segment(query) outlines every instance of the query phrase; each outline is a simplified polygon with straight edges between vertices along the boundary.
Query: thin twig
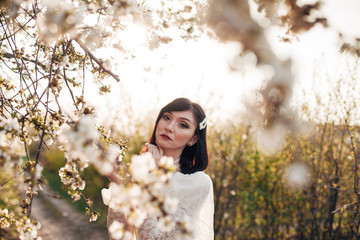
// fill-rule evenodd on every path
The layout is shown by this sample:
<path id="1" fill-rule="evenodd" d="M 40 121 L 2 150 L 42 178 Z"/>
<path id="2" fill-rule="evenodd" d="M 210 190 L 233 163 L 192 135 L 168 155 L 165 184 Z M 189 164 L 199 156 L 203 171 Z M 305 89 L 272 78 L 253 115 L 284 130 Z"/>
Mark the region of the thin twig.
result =
<path id="1" fill-rule="evenodd" d="M 43 64 L 37 61 L 38 60 L 33 60 L 26 57 L 22 57 L 23 60 L 34 63 L 35 64 L 40 66 L 45 70 L 46 70 L 46 66 Z M 12 58 L 17 59 L 17 57 L 10 53 L 2 53 L 2 56 L 6 58 L 10 59 Z"/>
<path id="2" fill-rule="evenodd" d="M 0 184 L 0 187 L 2 187 L 6 184 L 12 180 L 16 178 L 20 175 L 26 171 L 26 169 L 24 169 L 24 170 L 19 173 L 20 174 L 13 176 L 15 177 L 12 177 L 4 182 Z"/>
<path id="3" fill-rule="evenodd" d="M 66 70 L 64 66 L 63 71 L 63 75 L 65 83 L 68 89 L 72 99 L 77 110 L 79 110 L 77 105 L 75 104 L 76 102 L 73 92 L 68 83 L 68 80 L 66 76 Z"/>
<path id="4" fill-rule="evenodd" d="M 338 208 L 331 213 L 333 214 L 341 210 L 341 209 L 345 209 L 350 206 L 354 205 L 360 202 L 360 201 L 356 201 L 348 204 L 346 204 L 343 206 Z"/>
<path id="5" fill-rule="evenodd" d="M 101 69 L 102 69 L 111 76 L 118 82 L 120 81 L 120 80 L 119 76 L 115 74 L 111 71 L 106 68 L 103 64 L 103 62 L 98 59 L 82 42 L 78 39 L 76 41 L 79 45 L 90 57 L 92 59 L 98 64 Z"/>
<path id="6" fill-rule="evenodd" d="M 49 82 L 47 87 L 44 92 L 48 93 L 47 94 L 46 104 L 45 109 L 46 110 L 44 118 L 44 126 L 45 126 L 47 122 L 47 118 L 49 113 L 49 105 L 48 107 L 49 101 L 50 92 L 51 82 L 51 78 L 53 73 L 52 68 L 53 70 L 54 58 L 56 52 L 56 48 L 55 47 L 51 60 L 50 67 L 50 71 Z M 44 143 L 44 138 L 46 134 L 46 132 L 45 127 L 42 131 L 41 137 L 40 139 L 39 146 L 37 152 L 35 163 L 35 167 L 39 164 L 40 154 L 42 150 L 42 146 Z M 31 212 L 32 208 L 32 205 L 34 197 L 32 195 L 28 209 L 27 217 L 30 217 Z M 31 180 L 34 180 L 35 176 L 33 174 L 32 178 L 34 178 Z M 34 181 L 32 181 L 32 185 L 34 182 Z M 34 186 L 30 187 L 33 188 L 33 187 Z"/>
<path id="7" fill-rule="evenodd" d="M 86 75 L 85 69 L 86 59 L 88 54 L 86 51 L 83 61 L 83 80 L 82 93 L 82 97 L 84 97 L 85 91 L 85 73 Z"/>
<path id="8" fill-rule="evenodd" d="M 349 127 L 347 119 L 345 119 L 345 122 L 347 130 L 349 134 L 351 145 L 352 150 L 354 158 L 354 190 L 360 202 L 360 195 L 358 191 L 358 177 L 357 173 L 358 169 L 358 164 L 356 152 L 355 145 L 354 143 L 352 134 Z"/>
<path id="9" fill-rule="evenodd" d="M 63 197 L 59 195 L 54 195 L 46 192 L 41 185 L 42 184 L 38 184 L 39 189 L 48 197 L 57 198 L 55 199 L 60 199 Z"/>
<path id="10" fill-rule="evenodd" d="M 331 185 L 324 184 L 320 184 L 323 186 L 330 189 L 336 189 L 337 191 L 350 192 L 354 193 L 356 191 L 349 189 L 345 189 L 331 186 Z"/>

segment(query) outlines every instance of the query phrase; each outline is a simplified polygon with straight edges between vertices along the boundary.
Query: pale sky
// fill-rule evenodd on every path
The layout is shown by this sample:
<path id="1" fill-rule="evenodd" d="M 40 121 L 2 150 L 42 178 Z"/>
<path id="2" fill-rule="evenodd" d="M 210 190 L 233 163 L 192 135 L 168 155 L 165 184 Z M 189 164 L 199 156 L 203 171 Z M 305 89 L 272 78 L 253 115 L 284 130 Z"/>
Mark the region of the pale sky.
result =
<path id="1" fill-rule="evenodd" d="M 146 30 L 139 26 L 135 26 L 123 32 L 121 37 L 123 46 L 133 53 L 133 57 L 124 58 L 121 52 L 111 52 L 108 57 L 112 57 L 113 70 L 120 76 L 122 82 L 112 85 L 112 92 L 105 100 L 100 103 L 94 100 L 94 104 L 99 105 L 100 115 L 107 116 L 111 112 L 115 115 L 124 111 L 141 118 L 141 113 L 157 114 L 160 108 L 170 101 L 177 97 L 186 97 L 201 104 L 215 122 L 219 117 L 233 118 L 239 111 L 243 110 L 242 99 L 251 97 L 252 91 L 259 88 L 264 77 L 260 70 L 254 67 L 252 55 L 247 56 L 245 60 L 237 57 L 240 51 L 240 44 L 232 42 L 225 44 L 209 38 L 204 35 L 201 39 L 185 41 L 176 40 L 169 44 L 163 45 L 154 50 L 149 50 L 145 44 L 145 38 Z M 360 1 L 354 0 L 327 0 L 323 8 L 324 15 L 328 17 L 330 29 L 317 26 L 306 34 L 299 35 L 291 44 L 279 42 L 280 37 L 278 29 L 274 28 L 268 31 L 268 37 L 271 44 L 280 59 L 292 58 L 293 64 L 293 69 L 297 86 L 312 92 L 313 82 L 314 62 L 321 57 L 328 60 L 323 62 L 325 68 L 334 69 L 338 66 L 339 57 L 338 50 L 341 45 L 334 29 L 341 31 L 347 41 L 353 41 L 353 36 L 360 36 L 360 17 Z M 231 66 L 239 66 L 237 71 L 231 70 Z"/>

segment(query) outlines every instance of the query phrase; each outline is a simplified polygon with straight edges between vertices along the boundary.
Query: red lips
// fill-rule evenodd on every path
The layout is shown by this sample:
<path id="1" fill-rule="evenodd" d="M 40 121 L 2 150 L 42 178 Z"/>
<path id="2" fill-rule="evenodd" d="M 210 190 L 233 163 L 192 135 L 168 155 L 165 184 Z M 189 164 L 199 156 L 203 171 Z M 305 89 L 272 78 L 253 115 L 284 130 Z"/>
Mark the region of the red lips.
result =
<path id="1" fill-rule="evenodd" d="M 166 134 L 161 134 L 163 135 L 159 135 L 164 139 L 167 140 L 171 140 L 171 138 Z"/>

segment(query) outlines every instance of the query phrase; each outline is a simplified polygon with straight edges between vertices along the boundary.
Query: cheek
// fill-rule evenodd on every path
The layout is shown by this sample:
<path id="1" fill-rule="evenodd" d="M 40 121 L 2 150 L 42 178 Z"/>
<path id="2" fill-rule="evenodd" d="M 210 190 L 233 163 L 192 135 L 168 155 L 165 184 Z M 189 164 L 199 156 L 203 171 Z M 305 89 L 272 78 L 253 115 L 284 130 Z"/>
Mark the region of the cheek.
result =
<path id="1" fill-rule="evenodd" d="M 179 133 L 177 137 L 178 140 L 182 142 L 186 142 L 186 143 L 192 138 L 193 134 L 189 132 L 181 132 L 183 133 Z"/>
<path id="2" fill-rule="evenodd" d="M 160 120 L 157 125 L 156 128 L 155 134 L 156 133 L 162 130 L 163 128 L 163 124 L 161 120 Z"/>

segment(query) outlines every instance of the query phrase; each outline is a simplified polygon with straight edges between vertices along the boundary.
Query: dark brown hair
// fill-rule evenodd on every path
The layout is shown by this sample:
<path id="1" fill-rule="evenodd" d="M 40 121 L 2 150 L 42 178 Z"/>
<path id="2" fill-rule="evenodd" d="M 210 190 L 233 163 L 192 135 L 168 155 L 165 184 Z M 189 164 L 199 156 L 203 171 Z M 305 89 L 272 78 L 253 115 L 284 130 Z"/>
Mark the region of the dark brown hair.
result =
<path id="1" fill-rule="evenodd" d="M 160 120 L 164 113 L 168 112 L 185 111 L 190 110 L 193 114 L 197 123 L 197 127 L 195 131 L 195 135 L 197 135 L 197 141 L 194 145 L 185 147 L 180 157 L 180 168 L 181 172 L 185 174 L 189 174 L 193 173 L 197 171 L 202 171 L 206 169 L 208 165 L 208 156 L 206 138 L 206 132 L 207 126 L 200 131 L 199 125 L 205 118 L 206 116 L 204 111 L 200 105 L 189 100 L 185 98 L 177 98 L 171 102 L 161 109 L 157 118 L 153 132 L 149 142 L 152 144 L 156 145 L 155 140 L 155 134 L 159 120 Z"/>

